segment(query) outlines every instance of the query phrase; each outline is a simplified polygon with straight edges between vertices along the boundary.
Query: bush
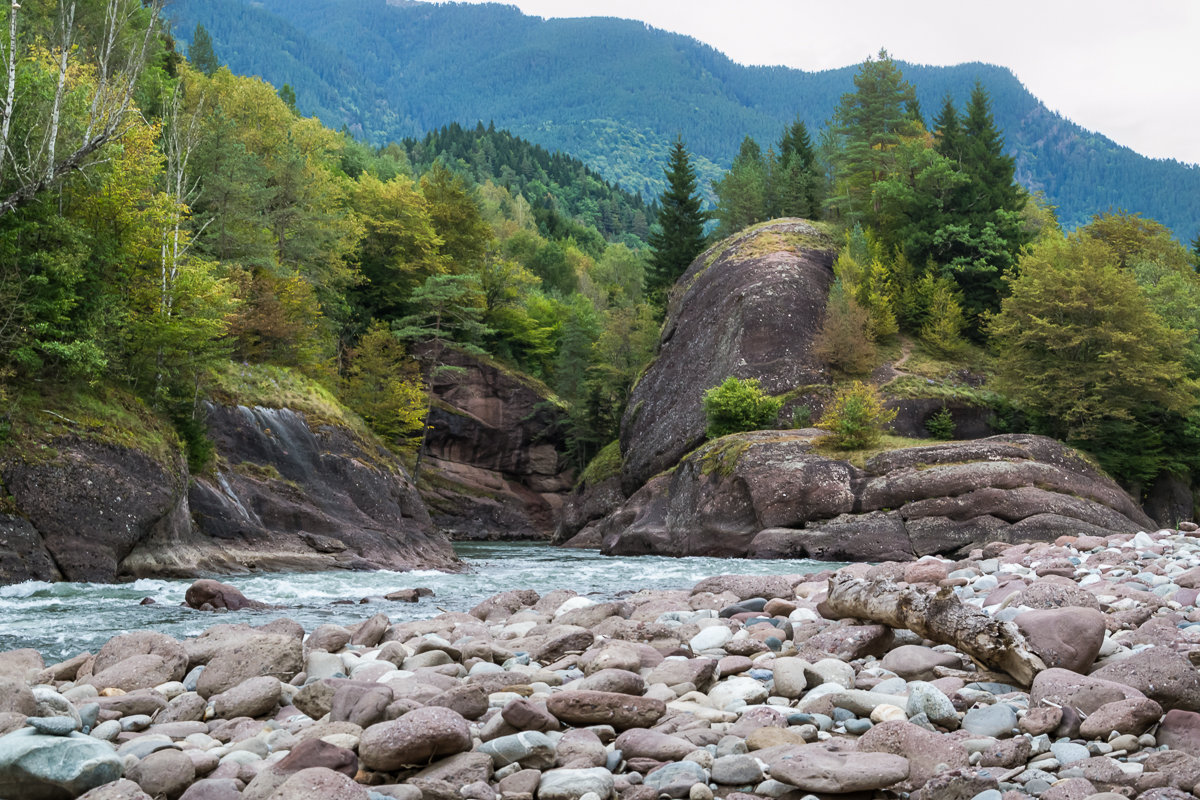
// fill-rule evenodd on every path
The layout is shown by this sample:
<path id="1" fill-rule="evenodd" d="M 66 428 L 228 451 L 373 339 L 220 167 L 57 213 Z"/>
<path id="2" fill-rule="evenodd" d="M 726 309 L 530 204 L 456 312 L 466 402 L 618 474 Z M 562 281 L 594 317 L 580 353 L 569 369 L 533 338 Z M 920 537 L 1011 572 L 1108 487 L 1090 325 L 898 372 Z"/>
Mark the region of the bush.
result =
<path id="1" fill-rule="evenodd" d="M 810 428 L 812 424 L 812 407 L 806 403 L 793 409 L 792 416 L 792 427 L 796 429 Z"/>
<path id="2" fill-rule="evenodd" d="M 878 441 L 885 425 L 895 419 L 897 413 L 895 409 L 884 409 L 882 397 L 874 386 L 857 380 L 840 390 L 818 424 L 822 428 L 831 431 L 830 440 L 835 447 L 848 450 L 869 447 Z"/>
<path id="3" fill-rule="evenodd" d="M 941 440 L 953 440 L 956 426 L 952 414 L 949 409 L 943 406 L 940 410 L 932 414 L 925 422 L 925 428 L 933 438 Z"/>
<path id="4" fill-rule="evenodd" d="M 703 404 L 707 419 L 706 435 L 715 438 L 733 433 L 767 428 L 773 424 L 782 404 L 782 400 L 765 395 L 756 379 L 740 379 L 730 376 L 720 385 L 704 392 Z"/>
<path id="5" fill-rule="evenodd" d="M 869 314 L 844 288 L 839 280 L 834 285 L 830 292 L 821 329 L 814 340 L 813 353 L 832 368 L 846 375 L 864 374 L 872 370 L 879 360 Z"/>

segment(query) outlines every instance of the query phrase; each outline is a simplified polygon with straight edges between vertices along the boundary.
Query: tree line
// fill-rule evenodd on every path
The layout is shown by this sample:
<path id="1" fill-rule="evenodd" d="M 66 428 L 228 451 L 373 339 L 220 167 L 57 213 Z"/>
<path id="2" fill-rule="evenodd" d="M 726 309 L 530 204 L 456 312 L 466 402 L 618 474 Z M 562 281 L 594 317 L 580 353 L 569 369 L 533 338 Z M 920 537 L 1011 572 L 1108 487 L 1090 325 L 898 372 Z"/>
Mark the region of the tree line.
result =
<path id="1" fill-rule="evenodd" d="M 821 330 L 813 347 L 838 379 L 867 375 L 901 335 L 916 341 L 926 355 L 960 367 L 981 362 L 1005 409 L 1004 426 L 1054 435 L 1093 454 L 1104 468 L 1136 492 L 1147 490 L 1159 477 L 1200 475 L 1200 407 L 1196 398 L 1200 371 L 1200 236 L 1188 250 L 1161 223 L 1121 211 L 1102 211 L 1074 233 L 1065 235 L 1044 198 L 1030 195 L 1015 178 L 1015 164 L 994 121 L 987 92 L 978 83 L 961 109 L 948 96 L 928 127 L 912 87 L 885 51 L 861 65 L 817 146 L 812 147 L 802 122 L 796 122 L 767 154 L 748 136 L 730 170 L 714 185 L 718 236 L 782 213 L 819 216 L 835 226 L 843 240 Z M 651 274 L 670 284 L 705 244 L 694 235 L 707 221 L 706 213 L 682 198 L 698 196 L 685 145 L 677 140 L 660 213 L 661 229 L 652 239 Z"/>

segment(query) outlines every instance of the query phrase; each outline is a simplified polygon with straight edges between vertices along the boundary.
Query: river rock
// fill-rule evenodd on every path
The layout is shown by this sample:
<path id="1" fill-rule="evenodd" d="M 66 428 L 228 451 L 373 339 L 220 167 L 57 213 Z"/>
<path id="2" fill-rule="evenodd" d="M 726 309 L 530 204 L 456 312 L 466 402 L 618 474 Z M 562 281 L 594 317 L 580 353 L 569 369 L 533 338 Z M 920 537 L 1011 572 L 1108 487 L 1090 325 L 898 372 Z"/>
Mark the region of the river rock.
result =
<path id="1" fill-rule="evenodd" d="M 659 761 L 674 761 L 681 760 L 697 748 L 694 744 L 684 739 L 656 731 L 638 728 L 626 731 L 619 735 L 615 742 L 615 748 L 621 751 L 626 759 L 635 758 L 647 758 Z"/>
<path id="2" fill-rule="evenodd" d="M 1061 706 L 1069 706 L 1077 709 L 1084 714 L 1090 714 L 1106 703 L 1127 699 L 1145 697 L 1140 691 L 1127 685 L 1093 676 L 1085 676 L 1060 668 L 1051 668 L 1039 672 L 1035 677 L 1030 690 L 1029 704 L 1032 708 L 1046 701 Z"/>
<path id="3" fill-rule="evenodd" d="M 961 668 L 961 659 L 953 653 L 940 652 L 920 645 L 901 645 L 888 651 L 881 660 L 881 666 L 908 680 L 930 681 L 936 677 L 935 668 L 942 667 Z"/>
<path id="4" fill-rule="evenodd" d="M 1017 727 L 1018 719 L 1016 711 L 1013 707 L 1005 703 L 997 703 L 993 705 L 976 707 L 966 712 L 961 721 L 960 725 L 961 729 L 975 735 L 996 738 L 1007 738 L 1013 735 L 1013 731 Z"/>
<path id="5" fill-rule="evenodd" d="M 1200 713 L 1178 710 L 1169 710 L 1163 717 L 1156 734 L 1156 739 L 1158 743 L 1196 757 L 1200 757 Z"/>
<path id="6" fill-rule="evenodd" d="M 286 635 L 256 633 L 234 639 L 208 662 L 197 683 L 196 690 L 200 695 L 206 698 L 227 690 L 250 678 L 270 676 L 286 683 L 303 668 L 302 645 L 300 639 Z"/>
<path id="7" fill-rule="evenodd" d="M 1041 658 L 1047 667 L 1057 667 L 1084 674 L 1095 660 L 1104 641 L 1106 630 L 1106 620 L 1104 614 L 1093 608 L 1073 607 L 1058 608 L 1028 611 L 1018 615 L 1013 620 L 1033 651 Z"/>
<path id="8" fill-rule="evenodd" d="M 748 704 L 752 704 L 764 701 L 768 696 L 769 692 L 764 684 L 754 678 L 742 677 L 735 677 L 719 681 L 708 693 L 709 699 L 715 708 L 722 709 L 728 708 L 730 704 L 739 701 Z"/>
<path id="9" fill-rule="evenodd" d="M 290 776 L 267 800 L 369 800 L 368 789 L 341 773 L 321 767 L 312 767 L 298 772 Z"/>
<path id="10" fill-rule="evenodd" d="M 0 675 L 0 712 L 9 712 L 16 713 L 26 716 L 31 716 L 37 713 L 37 702 L 33 692 L 24 680 Z"/>
<path id="11" fill-rule="evenodd" d="M 217 717 L 227 719 L 238 717 L 255 717 L 264 716 L 278 707 L 281 699 L 281 683 L 276 677 L 262 676 L 245 680 L 228 690 L 210 697 L 210 702 Z"/>
<path id="12" fill-rule="evenodd" d="M 574 725 L 610 725 L 619 730 L 638 727 L 650 727 L 665 713 L 666 707 L 663 701 L 652 698 L 605 692 L 567 690 L 552 694 L 547 701 L 547 710 L 561 721 Z"/>
<path id="13" fill-rule="evenodd" d="M 1083 738 L 1106 740 L 1113 731 L 1123 734 L 1141 735 L 1158 722 L 1163 713 L 1162 707 L 1152 700 L 1145 698 L 1135 698 L 1106 704 L 1093 711 L 1080 725 L 1080 734 Z"/>
<path id="14" fill-rule="evenodd" d="M 911 791 L 919 788 L 935 775 L 947 768 L 963 768 L 968 766 L 968 754 L 963 746 L 949 738 L 927 730 L 903 720 L 880 722 L 858 738 L 857 748 L 860 753 L 888 753 L 905 758 L 909 766 L 909 776 L 896 788 Z"/>
<path id="15" fill-rule="evenodd" d="M 164 796 L 170 800 L 176 800 L 196 779 L 195 767 L 191 759 L 178 749 L 168 748 L 151 753 L 142 758 L 128 769 L 126 777 L 135 782 L 148 794 L 155 796 Z"/>
<path id="16" fill-rule="evenodd" d="M 542 773 L 537 789 L 537 800 L 580 800 L 585 794 L 593 793 L 600 798 L 608 798 L 613 794 L 614 782 L 612 773 L 602 767 L 581 769 L 555 769 Z"/>
<path id="17" fill-rule="evenodd" d="M 249 599 L 238 589 L 230 584 L 211 579 L 201 579 L 194 582 L 187 590 L 185 594 L 185 602 L 190 608 L 201 609 L 206 606 L 210 609 L 223 609 L 235 611 L 247 608 L 265 608 L 266 604 Z"/>
<path id="18" fill-rule="evenodd" d="M 31 729 L 23 729 L 0 737 L 0 797 L 11 797 L 23 800 L 60 800 L 63 796 L 74 797 L 103 784 L 115 781 L 122 776 L 122 762 L 110 744 L 76 732 L 66 736 L 48 736 L 37 733 Z"/>
<path id="19" fill-rule="evenodd" d="M 498 737 L 483 743 L 478 747 L 479 751 L 491 757 L 494 765 L 497 769 L 516 763 L 526 768 L 545 769 L 555 766 L 556 754 L 554 742 L 545 734 L 537 731 L 525 731 L 520 733 Z"/>
<path id="20" fill-rule="evenodd" d="M 394 770 L 406 765 L 425 763 L 437 756 L 451 755 L 471 749 L 472 741 L 467 721 L 451 709 L 431 707 L 416 709 L 393 721 L 379 723 L 364 730 L 359 745 L 359 757 L 367 768 L 385 771 Z"/>
<path id="21" fill-rule="evenodd" d="M 1166 710 L 1178 709 L 1189 711 L 1200 711 L 1200 676 L 1189 660 L 1163 647 L 1152 647 L 1107 665 L 1092 673 L 1092 677 L 1130 686 L 1157 702 Z"/>
<path id="22" fill-rule="evenodd" d="M 658 797 L 677 798 L 687 798 L 694 787 L 703 786 L 707 783 L 709 776 L 706 770 L 698 763 L 691 761 L 681 761 L 673 763 L 669 763 L 649 773 L 644 780 L 644 785 L 657 793 Z"/>
<path id="23" fill-rule="evenodd" d="M 833 749 L 824 744 L 812 744 L 791 748 L 784 754 L 775 756 L 768 764 L 771 777 L 807 792 L 840 794 L 883 789 L 895 786 L 908 778 L 910 769 L 908 760 L 900 756 L 881 752 L 861 752 Z"/>

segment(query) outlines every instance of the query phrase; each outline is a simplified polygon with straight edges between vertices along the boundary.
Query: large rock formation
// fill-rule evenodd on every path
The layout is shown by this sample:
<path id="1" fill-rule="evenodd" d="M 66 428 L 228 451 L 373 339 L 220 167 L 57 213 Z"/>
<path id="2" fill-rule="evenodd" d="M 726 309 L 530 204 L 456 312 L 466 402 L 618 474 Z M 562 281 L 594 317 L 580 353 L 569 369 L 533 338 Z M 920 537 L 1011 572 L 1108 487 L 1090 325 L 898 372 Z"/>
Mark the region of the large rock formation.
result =
<path id="1" fill-rule="evenodd" d="M 767 558 L 806 557 L 827 560 L 907 560 L 930 554 L 951 554 L 992 541 L 1052 541 L 1062 535 L 1130 533 L 1154 527 L 1130 496 L 1065 445 L 1041 436 L 1011 435 L 901 449 L 870 458 L 862 469 L 817 451 L 814 442 L 825 434 L 813 428 L 800 431 L 761 431 L 722 437 L 687 455 L 674 470 L 654 477 L 600 524 L 604 553 L 739 556 Z"/>
<path id="2" fill-rule="evenodd" d="M 214 476 L 198 476 L 192 483 L 187 499 L 195 527 L 175 528 L 148 537 L 126 561 L 125 570 L 135 575 L 162 574 L 194 575 L 199 571 L 228 571 L 232 569 L 396 569 L 452 567 L 456 560 L 446 538 L 434 532 L 427 510 L 399 462 L 370 437 L 338 423 L 309 424 L 303 414 L 289 409 L 212 405 L 208 409 L 208 430 L 217 450 L 219 466 Z"/>
<path id="3" fill-rule="evenodd" d="M 835 254 L 834 242 L 810 222 L 788 218 L 755 227 L 701 255 L 682 276 L 673 291 L 656 358 L 631 393 L 620 436 L 624 465 L 622 484 L 627 495 L 704 441 L 705 419 L 702 404 L 702 393 L 730 376 L 758 379 L 767 393 L 778 394 L 809 384 L 829 382 L 822 366 L 811 354 L 811 342 L 820 327 Z"/>
<path id="4" fill-rule="evenodd" d="M 435 532 L 420 497 L 395 459 L 370 439 L 341 424 L 309 425 L 303 414 L 289 410 L 212 405 L 208 410 L 209 433 L 217 450 L 215 474 L 191 477 L 181 455 L 154 455 L 135 448 L 64 435 L 27 455 L 12 449 L 0 463 L 0 474 L 10 513 L 0 515 L 0 583 L 40 580 L 110 581 L 125 577 L 180 576 L 259 569 L 290 569 L 455 567 L 458 563 L 446 538 Z"/>
<path id="5" fill-rule="evenodd" d="M 563 456 L 565 412 L 546 387 L 491 360 L 454 350 L 445 350 L 439 360 L 457 369 L 438 373 L 433 380 L 438 401 L 432 413 L 424 463 L 420 477 L 421 491 L 436 524 L 458 539 L 509 539 L 548 538 L 555 529 L 564 494 L 571 489 L 574 477 Z"/>

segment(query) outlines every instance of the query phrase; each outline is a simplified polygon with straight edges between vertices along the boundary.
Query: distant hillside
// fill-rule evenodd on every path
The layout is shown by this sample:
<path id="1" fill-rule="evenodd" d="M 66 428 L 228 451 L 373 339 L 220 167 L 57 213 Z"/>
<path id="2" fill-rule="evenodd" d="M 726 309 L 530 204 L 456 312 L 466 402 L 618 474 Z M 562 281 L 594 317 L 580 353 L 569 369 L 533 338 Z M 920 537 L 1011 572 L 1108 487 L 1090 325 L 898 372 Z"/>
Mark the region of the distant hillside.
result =
<path id="1" fill-rule="evenodd" d="M 478 183 L 491 180 L 528 201 L 544 234 L 557 238 L 574 232 L 564 229 L 563 216 L 594 228 L 609 241 L 629 235 L 643 242 L 658 211 L 653 204 L 646 203 L 640 195 L 611 184 L 581 161 L 560 152 L 552 153 L 512 134 L 479 124 L 472 128 L 453 123 L 418 139 L 405 139 L 402 143 L 413 166 L 422 173 L 438 158 L 449 162 L 468 174 Z"/>
<path id="2" fill-rule="evenodd" d="M 701 177 L 711 179 L 730 163 L 744 134 L 768 147 L 797 114 L 816 132 L 831 115 L 837 99 L 852 87 L 853 67 L 814 73 L 784 68 L 744 67 L 691 38 L 652 29 L 639 22 L 605 18 L 543 20 L 500 5 L 434 4 L 375 0 L 173 0 L 176 35 L 186 41 L 198 21 L 212 33 L 218 57 L 238 73 L 257 74 L 277 85 L 289 83 L 297 93 L 299 108 L 335 127 L 343 125 L 377 143 L 419 136 L 448 123 L 493 123 L 535 143 L 575 155 L 624 188 L 653 196 L 659 193 L 668 146 L 678 132 L 698 157 Z M 1200 168 L 1143 157 L 1048 111 L 1008 70 L 982 63 L 949 67 L 902 66 L 928 114 L 935 112 L 947 92 L 961 104 L 978 77 L 990 92 L 997 121 L 1018 161 L 1018 177 L 1030 190 L 1045 192 L 1069 228 L 1083 223 L 1095 212 L 1118 207 L 1158 219 L 1187 240 L 1200 228 Z"/>

